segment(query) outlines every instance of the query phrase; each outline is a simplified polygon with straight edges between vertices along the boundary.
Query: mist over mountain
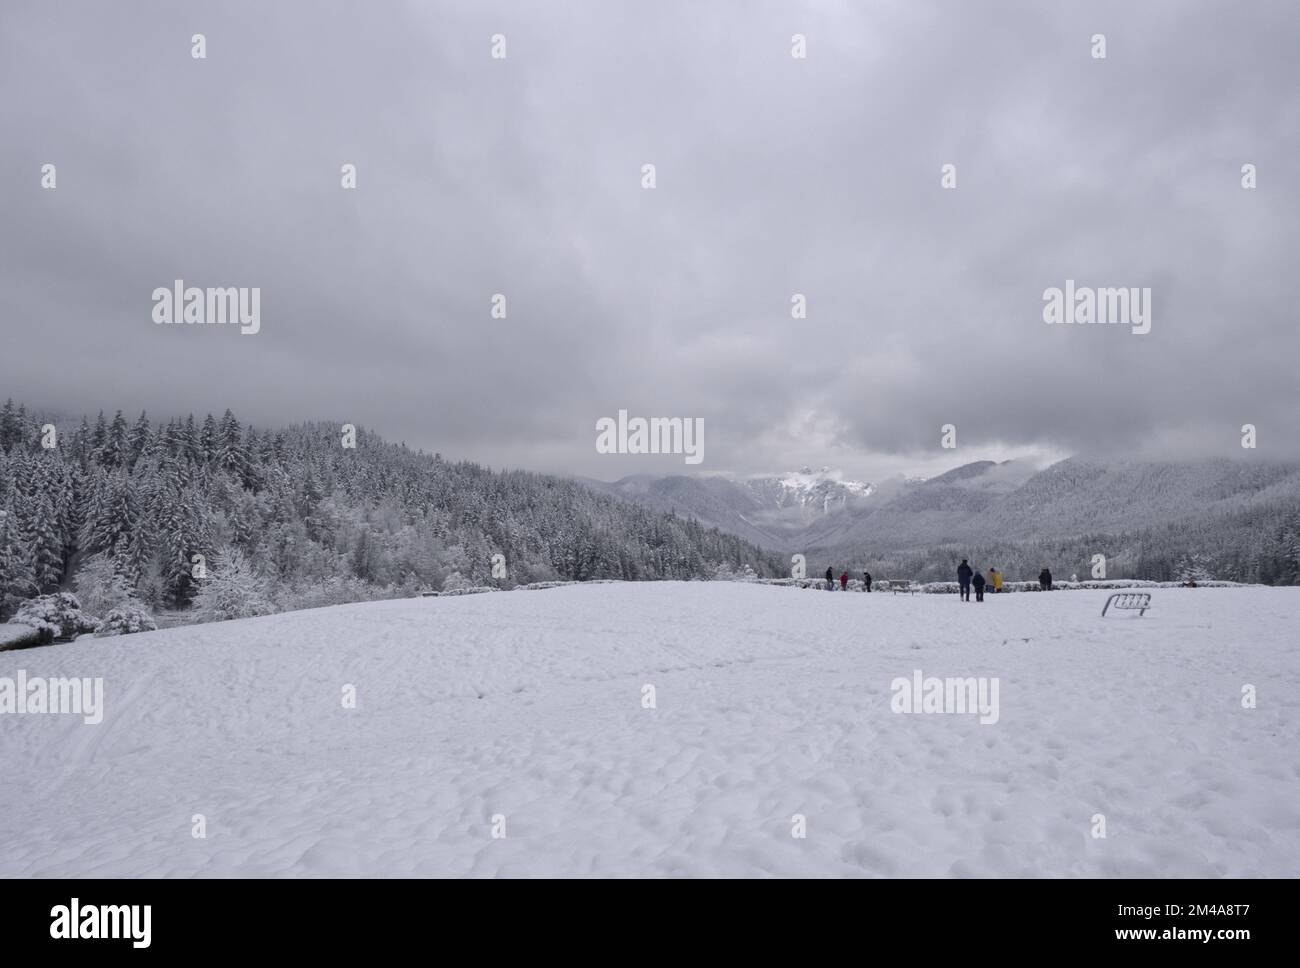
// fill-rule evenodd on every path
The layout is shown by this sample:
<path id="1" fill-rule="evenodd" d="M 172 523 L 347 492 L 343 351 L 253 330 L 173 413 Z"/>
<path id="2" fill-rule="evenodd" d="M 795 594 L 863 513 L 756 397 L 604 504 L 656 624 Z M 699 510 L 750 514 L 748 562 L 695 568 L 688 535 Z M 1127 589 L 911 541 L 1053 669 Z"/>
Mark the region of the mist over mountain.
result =
<path id="1" fill-rule="evenodd" d="M 800 544 L 805 535 L 830 516 L 859 510 L 874 491 L 871 484 L 846 479 L 824 467 L 818 470 L 806 467 L 786 474 L 739 478 L 723 476 L 633 475 L 611 483 L 584 479 L 591 488 L 661 512 L 681 514 L 730 532 L 754 543 L 779 550 Z"/>
<path id="2" fill-rule="evenodd" d="M 1300 557 L 1300 464 L 1252 460 L 1148 461 L 1099 459 L 1079 455 L 1040 469 L 1016 462 L 974 461 L 925 480 L 896 478 L 872 484 L 839 481 L 823 469 L 815 484 L 803 474 L 736 480 L 719 477 L 630 477 L 603 487 L 623 499 L 694 518 L 783 553 L 798 553 L 839 565 L 871 564 L 928 578 L 945 578 L 952 555 L 976 555 L 1030 575 L 1049 562 L 1064 573 L 1090 574 L 1094 555 L 1105 555 L 1109 577 L 1176 578 L 1185 573 L 1239 580 L 1293 582 Z"/>

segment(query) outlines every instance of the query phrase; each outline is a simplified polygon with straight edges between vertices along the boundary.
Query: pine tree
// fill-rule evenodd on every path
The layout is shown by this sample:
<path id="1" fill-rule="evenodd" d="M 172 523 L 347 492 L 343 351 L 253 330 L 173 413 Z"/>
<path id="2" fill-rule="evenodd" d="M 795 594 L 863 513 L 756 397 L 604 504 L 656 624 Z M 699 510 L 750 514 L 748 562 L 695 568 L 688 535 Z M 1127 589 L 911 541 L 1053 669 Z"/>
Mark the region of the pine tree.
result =
<path id="1" fill-rule="evenodd" d="M 62 577 L 63 567 L 64 537 L 55 497 L 57 491 L 54 481 L 54 459 L 30 457 L 23 462 L 27 468 L 28 484 L 21 500 L 14 505 L 19 528 L 20 540 L 26 551 L 37 587 L 42 592 L 56 590 Z"/>
<path id="2" fill-rule="evenodd" d="M 8 619 L 24 600 L 39 594 L 35 571 L 30 558 L 18 538 L 18 527 L 12 504 L 0 510 L 0 620 Z"/>
<path id="3" fill-rule="evenodd" d="M 209 413 L 205 417 L 200 434 L 200 445 L 202 449 L 204 463 L 212 463 L 216 460 L 219 449 L 219 438 L 217 424 L 213 415 Z"/>
<path id="4" fill-rule="evenodd" d="M 142 411 L 137 421 L 130 430 L 127 445 L 127 466 L 133 468 L 143 455 L 151 439 L 150 423 L 146 413 Z"/>
<path id="5" fill-rule="evenodd" d="M 110 551 L 116 555 L 127 555 L 123 560 L 135 565 L 135 540 L 139 527 L 139 508 L 130 480 L 121 472 L 99 478 L 95 496 L 89 504 L 83 529 L 83 545 L 89 552 Z"/>
<path id="6" fill-rule="evenodd" d="M 87 466 L 92 450 L 91 433 L 87 419 L 83 416 L 79 426 L 69 446 L 69 450 L 83 468 Z"/>
<path id="7" fill-rule="evenodd" d="M 97 459 L 99 454 L 103 449 L 108 439 L 108 426 L 103 411 L 100 410 L 90 440 L 92 453 Z"/>
<path id="8" fill-rule="evenodd" d="M 198 465 L 204 462 L 204 454 L 202 442 L 192 414 L 187 416 L 186 420 L 180 433 L 180 456 L 192 464 Z"/>
<path id="9" fill-rule="evenodd" d="M 8 399 L 0 411 L 0 450 L 7 453 L 20 443 L 22 434 L 17 415 L 17 411 L 13 399 Z"/>
<path id="10" fill-rule="evenodd" d="M 110 469 L 123 468 L 127 466 L 129 449 L 127 424 L 122 412 L 118 410 L 104 437 L 103 443 L 98 446 L 96 458 L 100 466 Z"/>
<path id="11" fill-rule="evenodd" d="M 242 438 L 242 428 L 230 409 L 226 409 L 218 430 L 217 452 L 216 463 L 219 468 L 229 473 L 243 486 L 248 475 L 249 465 Z"/>

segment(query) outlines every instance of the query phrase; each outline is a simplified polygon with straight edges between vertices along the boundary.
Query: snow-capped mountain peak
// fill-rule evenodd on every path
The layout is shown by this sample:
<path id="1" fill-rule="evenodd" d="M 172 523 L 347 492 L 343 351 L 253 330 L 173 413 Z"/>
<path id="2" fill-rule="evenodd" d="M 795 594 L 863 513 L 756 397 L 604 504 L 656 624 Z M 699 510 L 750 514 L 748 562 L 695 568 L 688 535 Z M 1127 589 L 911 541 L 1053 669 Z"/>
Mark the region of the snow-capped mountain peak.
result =
<path id="1" fill-rule="evenodd" d="M 741 482 L 762 504 L 770 507 L 783 508 L 798 507 L 819 513 L 828 513 L 843 507 L 852 500 L 866 497 L 872 493 L 872 484 L 844 479 L 843 473 L 824 466 L 817 470 L 806 467 L 779 475 L 768 475 L 749 478 Z"/>

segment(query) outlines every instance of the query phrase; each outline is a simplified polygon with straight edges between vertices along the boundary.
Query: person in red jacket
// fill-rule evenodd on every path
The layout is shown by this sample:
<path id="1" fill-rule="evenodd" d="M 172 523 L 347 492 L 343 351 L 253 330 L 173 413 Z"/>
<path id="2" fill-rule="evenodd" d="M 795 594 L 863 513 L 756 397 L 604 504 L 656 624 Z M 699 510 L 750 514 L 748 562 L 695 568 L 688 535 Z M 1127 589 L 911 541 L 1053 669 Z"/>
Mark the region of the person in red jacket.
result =
<path id="1" fill-rule="evenodd" d="M 848 576 L 848 572 L 843 572 L 840 577 L 841 590 L 847 590 Z"/>

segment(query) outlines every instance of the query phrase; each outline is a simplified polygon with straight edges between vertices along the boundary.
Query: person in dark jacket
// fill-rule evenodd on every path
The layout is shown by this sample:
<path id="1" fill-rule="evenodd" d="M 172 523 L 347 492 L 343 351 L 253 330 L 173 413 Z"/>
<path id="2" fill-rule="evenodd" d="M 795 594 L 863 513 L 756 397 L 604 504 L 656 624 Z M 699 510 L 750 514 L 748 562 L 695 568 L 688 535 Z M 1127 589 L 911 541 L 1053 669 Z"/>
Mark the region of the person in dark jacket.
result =
<path id="1" fill-rule="evenodd" d="M 840 581 L 841 589 L 845 591 L 847 590 L 847 585 L 849 578 L 847 571 L 842 573 L 840 577 Z"/>
<path id="2" fill-rule="evenodd" d="M 864 572 L 864 580 L 863 578 L 864 590 L 867 593 L 871 593 L 872 577 L 869 572 Z"/>
<path id="3" fill-rule="evenodd" d="M 833 569 L 828 566 L 825 576 L 826 579 L 827 589 L 833 591 L 834 585 Z"/>
<path id="4" fill-rule="evenodd" d="M 1045 566 L 1040 573 L 1039 580 L 1041 590 L 1048 591 L 1052 591 L 1052 576 L 1050 570 Z"/>
<path id="5" fill-rule="evenodd" d="M 972 579 L 972 583 L 975 593 L 975 602 L 982 602 L 986 583 L 984 576 L 979 571 L 975 571 Z"/>
<path id="6" fill-rule="evenodd" d="M 962 559 L 957 571 L 961 600 L 966 601 L 970 601 L 970 591 L 973 572 L 966 559 Z"/>

